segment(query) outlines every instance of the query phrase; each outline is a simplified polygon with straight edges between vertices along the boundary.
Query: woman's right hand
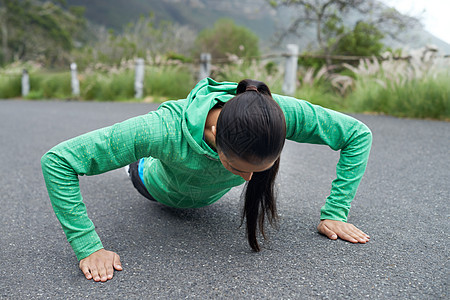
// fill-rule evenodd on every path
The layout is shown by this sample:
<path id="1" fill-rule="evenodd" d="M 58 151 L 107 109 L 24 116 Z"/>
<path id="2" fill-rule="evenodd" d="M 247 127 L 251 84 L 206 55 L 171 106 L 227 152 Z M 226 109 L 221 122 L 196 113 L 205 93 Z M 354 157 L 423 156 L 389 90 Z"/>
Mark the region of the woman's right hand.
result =
<path id="1" fill-rule="evenodd" d="M 88 280 L 92 279 L 97 282 L 100 281 L 104 282 L 113 278 L 114 269 L 121 272 L 122 268 L 119 255 L 114 252 L 105 250 L 106 249 L 100 249 L 87 257 L 81 260 L 80 259 L 79 267 L 85 276 Z"/>

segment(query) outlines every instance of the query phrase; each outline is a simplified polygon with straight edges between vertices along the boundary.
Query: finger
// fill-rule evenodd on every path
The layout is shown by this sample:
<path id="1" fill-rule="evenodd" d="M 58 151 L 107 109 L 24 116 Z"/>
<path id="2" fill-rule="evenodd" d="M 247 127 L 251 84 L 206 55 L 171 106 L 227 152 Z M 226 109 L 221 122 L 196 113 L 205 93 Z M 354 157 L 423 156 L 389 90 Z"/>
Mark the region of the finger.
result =
<path id="1" fill-rule="evenodd" d="M 363 235 L 362 231 L 361 231 L 352 224 L 347 223 L 339 228 L 338 233 L 339 237 L 342 239 L 349 241 L 353 243 L 365 243 L 365 238 L 363 238 L 362 233 Z"/>
<path id="2" fill-rule="evenodd" d="M 364 243 L 369 241 L 370 237 L 362 231 L 355 227 L 354 226 L 352 233 L 353 231 L 353 235 L 351 236 L 355 237 L 356 235 L 356 239 L 361 243 Z"/>
<path id="3" fill-rule="evenodd" d="M 93 280 L 97 282 L 100 281 L 101 278 L 100 277 L 97 269 L 95 268 L 91 268 L 90 271 L 92 275 Z"/>
<path id="4" fill-rule="evenodd" d="M 119 271 L 123 270 L 122 269 L 122 265 L 120 260 L 120 256 L 119 255 L 115 253 L 113 263 L 115 269 Z"/>
<path id="5" fill-rule="evenodd" d="M 368 240 L 371 239 L 369 238 L 371 237 L 362 231 L 358 229 L 359 232 L 361 236 L 362 236 Z"/>
<path id="6" fill-rule="evenodd" d="M 357 228 L 349 227 L 348 228 L 344 228 L 343 231 L 342 231 L 345 236 L 349 236 L 350 238 L 346 240 L 348 240 L 354 243 L 363 242 L 365 242 L 365 239 L 362 238 L 355 229 Z"/>
<path id="7" fill-rule="evenodd" d="M 106 275 L 107 279 L 112 279 L 113 277 L 114 270 L 112 265 L 110 264 L 109 263 L 106 267 Z"/>
<path id="8" fill-rule="evenodd" d="M 99 272 L 100 280 L 103 282 L 107 281 L 106 268 L 103 266 L 99 268 Z"/>
<path id="9" fill-rule="evenodd" d="M 326 236 L 331 239 L 336 240 L 337 238 L 337 237 L 336 233 L 328 228 L 327 226 L 323 225 L 319 225 L 318 229 L 320 233 Z"/>
<path id="10" fill-rule="evenodd" d="M 352 237 L 356 239 L 359 243 L 363 243 L 363 244 L 367 242 L 368 240 L 363 236 L 358 233 L 354 232 L 352 235 Z"/>
<path id="11" fill-rule="evenodd" d="M 366 235 L 363 235 L 362 238 L 365 242 L 369 242 L 370 241 L 370 237 Z"/>
<path id="12" fill-rule="evenodd" d="M 92 279 L 92 275 L 90 271 L 89 272 L 89 268 L 85 265 L 81 265 L 80 263 L 80 268 L 87 280 L 88 278 L 88 280 Z"/>
<path id="13" fill-rule="evenodd" d="M 353 237 L 349 232 L 342 230 L 340 231 L 338 231 L 337 234 L 342 240 L 345 240 L 354 243 L 358 243 L 358 240 Z"/>
<path id="14" fill-rule="evenodd" d="M 359 237 L 357 238 L 360 243 L 365 243 L 369 241 L 369 240 L 368 236 L 361 232 L 356 232 L 355 234 Z"/>

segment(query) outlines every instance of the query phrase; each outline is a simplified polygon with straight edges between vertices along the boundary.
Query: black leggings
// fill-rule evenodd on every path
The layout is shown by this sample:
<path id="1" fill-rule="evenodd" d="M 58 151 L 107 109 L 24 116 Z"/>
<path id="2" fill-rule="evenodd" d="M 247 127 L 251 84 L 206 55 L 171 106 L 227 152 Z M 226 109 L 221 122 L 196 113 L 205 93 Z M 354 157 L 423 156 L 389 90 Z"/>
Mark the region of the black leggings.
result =
<path id="1" fill-rule="evenodd" d="M 139 164 L 139 160 L 129 165 L 129 169 L 128 171 L 132 182 L 134 186 L 140 194 L 150 200 L 155 201 L 156 201 L 150 194 L 140 178 L 138 168 Z"/>

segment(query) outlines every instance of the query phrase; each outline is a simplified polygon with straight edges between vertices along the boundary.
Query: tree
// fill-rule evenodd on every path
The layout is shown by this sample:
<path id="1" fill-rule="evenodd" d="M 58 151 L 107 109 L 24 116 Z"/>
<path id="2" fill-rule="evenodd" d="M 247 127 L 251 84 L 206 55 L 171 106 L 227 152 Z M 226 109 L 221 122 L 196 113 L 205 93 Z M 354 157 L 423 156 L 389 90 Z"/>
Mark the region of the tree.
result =
<path id="1" fill-rule="evenodd" d="M 0 0 L 0 22 L 2 38 L 2 46 L 1 50 L 2 62 L 4 64 L 16 59 L 27 60 L 37 60 L 52 65 L 56 63 L 64 61 L 68 56 L 74 44 L 74 39 L 81 37 L 81 33 L 84 29 L 85 21 L 83 17 L 83 9 L 76 7 L 70 7 L 68 11 L 62 7 L 63 2 L 57 1 L 58 5 L 51 2 L 43 2 L 35 0 Z"/>
<path id="2" fill-rule="evenodd" d="M 247 58 L 254 57 L 259 55 L 259 46 L 258 37 L 251 31 L 245 27 L 236 25 L 232 19 L 220 19 L 215 23 L 213 28 L 204 30 L 200 32 L 197 38 L 196 43 L 201 52 L 207 52 L 211 54 L 213 60 L 227 60 L 229 54 L 237 55 L 239 57 L 243 57 Z"/>
<path id="3" fill-rule="evenodd" d="M 157 56 L 165 55 L 169 53 L 176 54 L 182 56 L 190 54 L 192 50 L 194 41 L 196 35 L 194 31 L 188 27 L 179 25 L 166 20 L 157 21 L 153 13 L 152 13 L 145 19 L 142 15 L 136 23 L 129 24 L 124 30 L 123 37 L 130 42 L 136 47 L 136 54 L 142 57 L 149 56 L 154 62 Z"/>
<path id="4" fill-rule="evenodd" d="M 329 20 L 325 25 L 324 29 L 327 34 L 331 36 L 341 36 L 341 38 L 337 40 L 333 37 L 330 38 L 327 45 L 330 55 L 343 56 L 380 56 L 382 52 L 386 49 L 385 45 L 380 41 L 384 38 L 384 34 L 373 25 L 360 21 L 354 25 L 353 29 L 349 29 L 343 25 L 335 26 L 340 23 Z M 299 58 L 299 64 L 309 67 L 319 68 L 326 64 L 327 62 L 324 58 L 303 56 Z M 337 62 L 330 58 L 328 62 L 328 66 Z M 351 60 L 346 63 L 352 64 L 359 61 Z"/>
<path id="5" fill-rule="evenodd" d="M 172 23 L 164 20 L 156 22 L 154 16 L 151 12 L 147 17 L 142 16 L 135 22 L 130 23 L 124 28 L 122 33 L 116 33 L 112 30 L 107 31 L 105 28 L 93 28 L 94 33 L 97 38 L 96 41 L 85 47 L 77 53 L 77 61 L 81 61 L 84 66 L 93 61 L 109 64 L 119 65 L 124 61 L 130 60 L 139 57 L 144 58 L 152 62 L 157 62 L 164 56 L 176 57 L 182 59 L 191 54 L 196 34 L 193 30 L 188 27 Z"/>
<path id="6" fill-rule="evenodd" d="M 301 35 L 302 30 L 306 26 L 314 25 L 318 51 L 326 56 L 327 65 L 331 65 L 331 60 L 330 56 L 338 49 L 343 49 L 341 40 L 353 35 L 353 41 L 364 42 L 358 35 L 369 29 L 372 33 L 375 29 L 380 31 L 372 36 L 379 41 L 378 37 L 382 34 L 388 35 L 394 38 L 398 38 L 400 32 L 408 26 L 417 24 L 417 19 L 407 16 L 402 15 L 393 9 L 386 9 L 380 2 L 373 0 L 268 0 L 272 6 L 286 6 L 301 12 L 282 33 L 281 39 L 285 37 L 289 34 Z M 348 16 L 350 12 L 358 12 L 359 18 L 354 21 L 355 26 L 354 30 L 347 30 L 344 23 L 345 16 Z M 358 22 L 362 25 L 357 27 Z M 355 53 L 346 53 L 349 54 L 357 54 Z M 353 13 L 352 16 L 357 15 Z"/>
<path id="7" fill-rule="evenodd" d="M 345 55 L 364 56 L 379 56 L 385 47 L 381 41 L 384 37 L 384 34 L 373 25 L 362 21 L 358 21 L 355 25 L 352 31 L 342 37 L 339 41 L 335 43 L 333 54 Z"/>

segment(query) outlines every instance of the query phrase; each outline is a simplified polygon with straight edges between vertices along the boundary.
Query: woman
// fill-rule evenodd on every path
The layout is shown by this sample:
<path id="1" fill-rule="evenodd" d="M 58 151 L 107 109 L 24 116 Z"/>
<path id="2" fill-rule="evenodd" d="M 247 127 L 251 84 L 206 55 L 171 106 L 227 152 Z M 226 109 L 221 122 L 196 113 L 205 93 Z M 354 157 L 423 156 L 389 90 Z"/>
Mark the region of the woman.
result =
<path id="1" fill-rule="evenodd" d="M 266 217 L 271 224 L 277 220 L 276 205 L 273 188 L 279 165 L 280 155 L 286 138 L 298 142 L 326 144 L 335 150 L 342 150 L 337 167 L 337 179 L 333 180 L 331 193 L 322 209 L 318 231 L 332 239 L 340 238 L 355 243 L 366 243 L 370 237 L 346 221 L 350 206 L 366 167 L 372 140 L 370 130 L 362 123 L 348 116 L 289 97 L 273 95 L 263 82 L 243 79 L 239 84 L 228 82 L 219 83 L 208 78 L 199 82 L 186 99 L 165 102 L 154 112 L 85 134 L 57 145 L 44 155 L 41 160 L 44 177 L 54 210 L 72 247 L 80 262 L 80 268 L 88 280 L 105 281 L 112 278 L 114 269 L 122 270 L 119 256 L 115 253 L 104 249 L 83 204 L 78 182 L 78 175 L 93 175 L 130 165 L 130 173 L 134 186 L 146 197 L 172 207 L 185 208 L 199 207 L 211 204 L 219 199 L 233 187 L 247 182 L 244 190 L 245 200 L 243 216 L 246 220 L 248 242 L 254 251 L 261 250 L 256 237 L 258 228 L 264 237 L 264 221 Z"/>

